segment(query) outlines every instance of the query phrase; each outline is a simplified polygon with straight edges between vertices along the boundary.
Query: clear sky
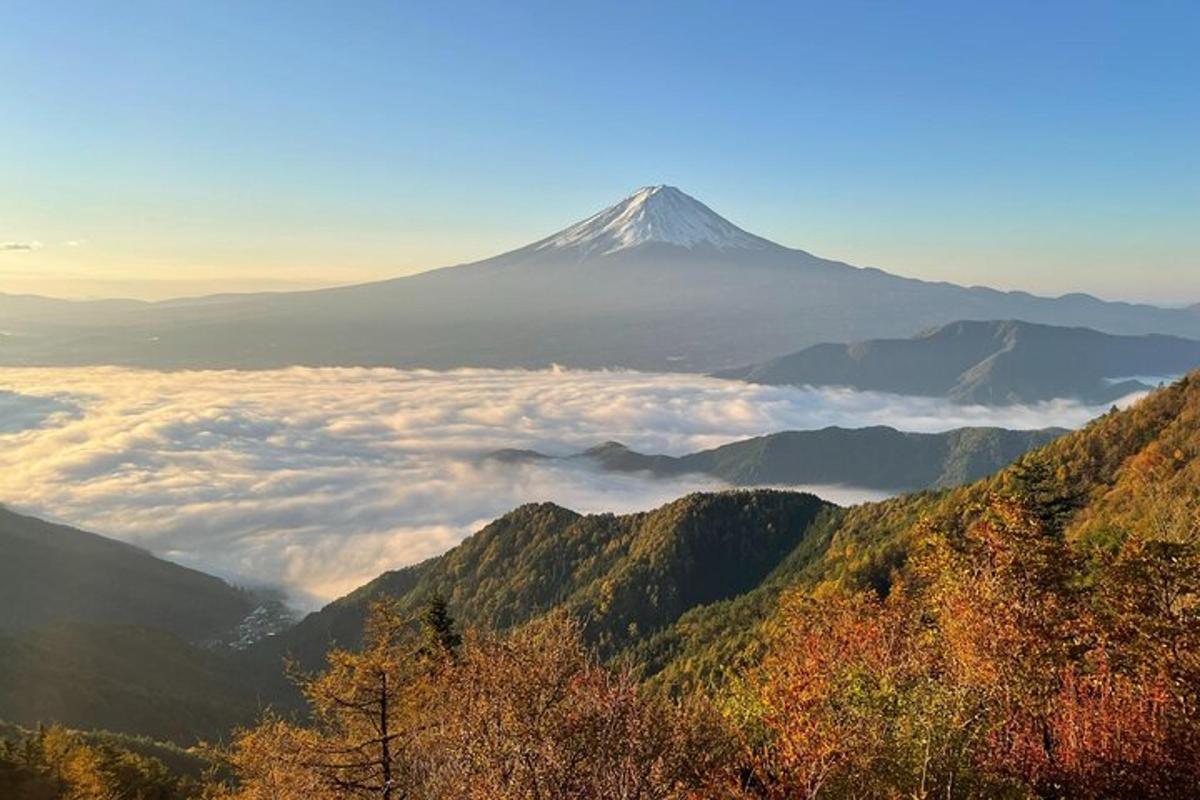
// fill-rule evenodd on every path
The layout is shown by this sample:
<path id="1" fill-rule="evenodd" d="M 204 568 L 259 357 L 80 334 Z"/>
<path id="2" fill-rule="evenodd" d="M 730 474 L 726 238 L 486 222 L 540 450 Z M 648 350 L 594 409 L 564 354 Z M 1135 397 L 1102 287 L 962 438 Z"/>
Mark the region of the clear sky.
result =
<path id="1" fill-rule="evenodd" d="M 1053 293 L 1074 291 L 1175 303 L 1200 301 L 1200 2 L 821 2 L 817 3 L 403 2 L 12 0 L 0 4 L 0 289 L 70 296 L 146 296 L 355 282 L 485 257 L 546 235 L 649 183 L 675 184 L 752 232 L 822 255 L 920 277 Z"/>

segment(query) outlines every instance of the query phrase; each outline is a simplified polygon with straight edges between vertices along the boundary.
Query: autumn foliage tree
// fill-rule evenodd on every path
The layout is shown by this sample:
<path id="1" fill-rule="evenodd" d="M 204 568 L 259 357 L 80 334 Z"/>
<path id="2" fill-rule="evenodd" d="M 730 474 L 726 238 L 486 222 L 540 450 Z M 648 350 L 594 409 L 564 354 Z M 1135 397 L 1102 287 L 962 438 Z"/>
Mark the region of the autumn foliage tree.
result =
<path id="1" fill-rule="evenodd" d="M 303 686 L 313 712 L 311 723 L 301 725 L 271 717 L 239 736 L 227 758 L 238 780 L 224 795 L 242 800 L 277 800 L 367 797 L 390 798 L 521 800 L 650 800 L 717 796 L 732 784 L 732 748 L 716 714 L 700 701 L 684 704 L 645 693 L 632 672 L 602 667 L 582 643 L 579 626 L 563 616 L 551 616 L 505 636 L 472 633 L 460 644 L 443 606 L 424 616 L 426 627 L 418 636 L 386 603 L 375 606 L 363 650 L 332 652 L 327 671 L 306 679 Z M 436 644 L 447 657 L 434 659 Z"/>
<path id="2" fill-rule="evenodd" d="M 683 798 L 705 787 L 713 792 L 726 777 L 726 748 L 718 721 L 702 703 L 689 706 L 645 694 L 631 671 L 603 668 L 582 644 L 579 626 L 563 616 L 554 616 L 506 636 L 473 634 L 464 647 L 461 664 L 441 674 L 440 693 L 450 701 L 437 735 L 439 756 L 434 796 L 449 798 Z"/>
<path id="3" fill-rule="evenodd" d="M 19 739 L 0 739 L 0 798 L 7 800 L 181 800 L 192 795 L 196 788 L 191 781 L 173 774 L 158 759 L 124 748 L 92 740 L 83 734 L 56 725 L 22 735 Z"/>
<path id="4" fill-rule="evenodd" d="M 293 798 L 376 798 L 394 800 L 415 797 L 424 780 L 426 765 L 424 735 L 430 724 L 426 711 L 432 704 L 430 669 L 420 640 L 414 641 L 410 621 L 399 613 L 394 602 L 385 599 L 375 603 L 365 631 L 363 649 L 356 651 L 336 649 L 329 653 L 327 670 L 319 674 L 297 678 L 311 709 L 311 724 L 298 725 L 277 717 L 267 717 L 257 728 L 240 733 L 227 758 L 241 780 L 239 787 L 227 794 L 245 800 L 289 800 Z"/>
<path id="5" fill-rule="evenodd" d="M 946 669 L 924 617 L 899 586 L 886 601 L 871 594 L 834 593 L 818 598 L 798 593 L 786 599 L 774 627 L 772 650 L 749 685 L 749 695 L 738 700 L 755 710 L 749 758 L 753 769 L 752 794 L 773 798 L 860 797 L 945 797 L 979 788 L 980 780 L 972 773 L 971 748 L 980 736 L 982 720 L 979 699 L 965 688 L 939 680 Z"/>
<path id="6" fill-rule="evenodd" d="M 924 528 L 906 580 L 894 579 L 888 597 L 835 590 L 815 595 L 801 591 L 787 598 L 774 625 L 770 653 L 750 685 L 751 754 L 757 794 L 768 797 L 943 797 L 1164 798 L 1194 796 L 1200 789 L 1200 750 L 1197 733 L 1197 602 L 1200 597 L 1200 568 L 1190 544 L 1136 541 L 1097 568 L 1064 536 L 1061 509 L 1053 497 L 1008 492 L 994 495 L 950 525 L 944 520 Z"/>

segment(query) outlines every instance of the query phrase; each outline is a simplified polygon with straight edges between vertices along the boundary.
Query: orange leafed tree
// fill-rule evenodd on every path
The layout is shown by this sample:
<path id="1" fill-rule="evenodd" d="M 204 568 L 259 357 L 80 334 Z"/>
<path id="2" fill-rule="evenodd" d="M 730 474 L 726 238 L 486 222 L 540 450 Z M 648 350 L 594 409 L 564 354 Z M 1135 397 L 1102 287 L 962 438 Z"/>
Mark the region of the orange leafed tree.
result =
<path id="1" fill-rule="evenodd" d="M 1197 711 L 1197 602 L 1200 591 L 1200 563 L 1191 544 L 1154 542 L 1135 544 L 1105 564 L 1088 563 L 1063 535 L 1053 498 L 993 495 L 961 527 L 925 525 L 906 580 L 895 580 L 887 598 L 834 590 L 813 597 L 800 591 L 785 600 L 774 626 L 770 652 L 751 686 L 753 765 L 758 793 L 769 797 L 961 797 L 1164 798 L 1194 796 L 1200 791 L 1200 741 Z"/>
<path id="2" fill-rule="evenodd" d="M 238 738 L 228 757 L 238 782 L 224 793 L 239 800 L 286 800 L 360 797 L 433 800 L 586 800 L 675 800 L 722 796 L 733 784 L 733 750 L 715 712 L 699 701 L 682 703 L 647 694 L 630 671 L 605 668 L 583 646 L 578 625 L 559 615 L 541 620 L 508 635 L 470 634 L 452 657 L 430 659 L 430 641 L 457 644 L 457 636 L 403 637 L 412 627 L 395 616 L 393 605 L 376 607 L 363 651 L 332 652 L 327 671 L 304 681 L 312 712 L 311 723 L 301 725 L 270 717 Z"/>

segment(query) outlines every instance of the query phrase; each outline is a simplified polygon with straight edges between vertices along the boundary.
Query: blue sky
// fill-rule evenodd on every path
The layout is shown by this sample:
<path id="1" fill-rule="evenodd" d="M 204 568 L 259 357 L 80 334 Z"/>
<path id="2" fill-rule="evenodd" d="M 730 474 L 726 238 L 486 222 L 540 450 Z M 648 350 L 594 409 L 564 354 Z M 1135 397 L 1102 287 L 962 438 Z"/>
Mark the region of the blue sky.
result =
<path id="1" fill-rule="evenodd" d="M 4 43 L 0 52 L 0 291 L 155 296 L 218 290 L 320 285 L 384 277 L 486 256 L 549 234 L 648 183 L 673 183 L 752 232 L 823 255 L 919 277 L 1057 293 L 1068 291 L 1177 303 L 1200 299 L 1200 3 L 523 3 L 275 2 L 41 2 L 3 3 Z"/>

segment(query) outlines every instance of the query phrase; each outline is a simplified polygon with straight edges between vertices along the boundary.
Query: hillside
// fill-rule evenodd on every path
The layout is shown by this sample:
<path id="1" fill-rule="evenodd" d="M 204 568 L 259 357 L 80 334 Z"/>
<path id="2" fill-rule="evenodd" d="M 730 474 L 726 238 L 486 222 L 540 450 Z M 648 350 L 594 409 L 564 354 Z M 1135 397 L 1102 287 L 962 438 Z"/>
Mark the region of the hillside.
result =
<path id="1" fill-rule="evenodd" d="M 412 612 L 433 592 L 444 594 L 463 624 L 503 629 L 559 607 L 585 618 L 588 634 L 607 654 L 628 653 L 658 682 L 677 687 L 716 680 L 729 669 L 753 660 L 763 644 L 757 626 L 771 615 L 780 593 L 794 587 L 861 586 L 886 591 L 895 570 L 904 566 L 920 523 L 960 526 L 978 512 L 984 497 L 1036 472 L 1043 495 L 1071 499 L 1069 535 L 1082 541 L 1106 541 L 1109 548 L 1140 526 L 1197 525 L 1200 507 L 1200 379 L 1200 372 L 1154 393 L 1129 409 L 1109 414 L 1030 453 L 996 475 L 958 488 L 921 492 L 843 509 L 801 494 L 765 490 L 692 495 L 648 514 L 583 516 L 551 505 L 525 506 L 501 518 L 443 556 L 411 568 L 389 573 L 305 619 L 297 628 L 256 648 L 256 656 L 276 660 L 288 649 L 314 665 L 329 642 L 355 643 L 368 599 L 385 594 L 398 596 Z M 1161 490 L 1148 488 L 1145 463 L 1164 471 Z M 740 560 L 744 547 L 761 554 L 749 565 Z M 708 575 L 705 586 L 697 583 L 698 574 Z"/>
<path id="2" fill-rule="evenodd" d="M 126 798 L 133 800 L 181 800 L 198 797 L 202 783 L 215 764 L 199 750 L 189 750 L 145 737 L 136 737 L 101 731 L 78 731 L 55 725 L 28 729 L 0 721 L 0 796 L 10 800 L 52 800 L 56 798 Z"/>
<path id="3" fill-rule="evenodd" d="M 963 428 L 937 434 L 904 432 L 885 426 L 856 429 L 833 427 L 810 431 L 789 431 L 757 437 L 678 457 L 637 453 L 616 442 L 609 442 L 568 458 L 593 463 L 609 471 L 646 473 L 660 478 L 699 473 L 712 476 L 736 486 L 841 485 L 898 492 L 955 486 L 982 478 L 1005 466 L 1029 450 L 1045 444 L 1067 431 L 1060 429 L 1019 431 L 996 428 Z M 489 458 L 511 462 L 547 459 L 546 455 L 532 451 L 504 450 L 489 454 Z"/>
<path id="4" fill-rule="evenodd" d="M 552 363 L 577 367 L 709 372 L 762 361 L 820 342 L 895 337 L 962 319 L 1015 319 L 1088 327 L 1120 334 L 1159 333 L 1200 337 L 1200 317 L 1187 310 L 1105 301 L 1081 293 L 1054 298 L 910 279 L 872 268 L 860 268 L 771 242 L 742 229 L 674 186 L 646 187 L 594 215 L 526 246 L 484 260 L 379 282 L 313 291 L 218 296 L 149 303 L 115 301 L 84 303 L 0 295 L 0 313 L 11 336 L 0 342 L 0 364 L 69 365 L 111 364 L 163 368 L 256 368 L 314 365 L 421 367 L 544 367 Z"/>
<path id="5" fill-rule="evenodd" d="M 186 749 L 174 744 L 144 736 L 136 736 L 100 730 L 72 730 L 68 733 L 92 745 L 132 753 L 161 762 L 174 775 L 195 779 L 201 778 L 206 770 L 211 769 L 212 763 L 198 750 Z M 20 747 L 24 739 L 37 736 L 37 731 L 0 719 L 0 740 L 6 740 Z"/>
<path id="6" fill-rule="evenodd" d="M 658 674 L 656 680 L 675 687 L 718 680 L 730 670 L 758 659 L 764 643 L 757 626 L 773 615 L 778 597 L 787 589 L 803 588 L 822 595 L 834 588 L 872 588 L 884 594 L 926 530 L 953 535 L 985 517 L 989 496 L 1020 492 L 1048 511 L 1077 558 L 1100 565 L 1109 561 L 1132 541 L 1157 540 L 1195 544 L 1200 533 L 1200 375 L 1200 371 L 1155 392 L 1129 409 L 1111 413 L 1026 455 L 995 476 L 950 490 L 912 494 L 846 509 L 829 532 L 821 557 L 782 562 L 781 568 L 748 595 L 690 611 L 669 628 L 636 646 L 637 658 Z"/>
<path id="7" fill-rule="evenodd" d="M 1084 328 L 1072 328 L 1013 321 L 955 322 L 907 339 L 874 339 L 845 344 L 824 343 L 757 364 L 718 372 L 721 377 L 775 385 L 833 385 L 902 394 L 945 397 L 959 403 L 1003 404 L 1036 402 L 1058 398 L 1072 398 L 1097 405 L 1152 387 L 1145 380 L 1180 375 L 1200 366 L 1200 342 L 1168 336 L 1115 336 Z"/>
<path id="8" fill-rule="evenodd" d="M 253 597 L 217 578 L 156 558 L 144 550 L 104 537 L 0 509 L 0 631 L 29 630 L 60 623 L 116 624 L 155 627 L 190 641 L 228 636 L 256 605 Z"/>
<path id="9" fill-rule="evenodd" d="M 97 535 L 0 509 L 0 690 L 0 719 L 31 726 L 41 722 L 151 736 L 185 744 L 226 734 L 232 725 L 251 720 L 259 707 L 256 688 L 240 679 L 238 655 L 212 643 L 232 641 L 244 634 L 238 627 L 259 604 L 255 596 L 212 576 L 159 559 L 141 549 Z"/>
<path id="10" fill-rule="evenodd" d="M 15 634 L 0 634 L 0 718 L 29 727 L 41 723 L 57 723 L 81 729 L 103 729 L 191 745 L 198 739 L 217 739 L 227 734 L 233 726 L 251 721 L 260 708 L 256 689 L 243 678 L 237 657 L 226 651 L 207 650 L 189 644 L 164 631 L 129 625 L 58 625 Z"/>
<path id="11" fill-rule="evenodd" d="M 352 594 L 307 617 L 293 629 L 253 649 L 254 656 L 275 664 L 283 652 L 291 652 L 306 666 L 317 665 L 332 641 L 351 646 L 357 642 L 368 601 L 384 594 L 401 599 L 402 607 L 415 614 L 434 593 L 446 596 L 462 623 L 502 630 L 554 609 L 565 609 L 584 620 L 587 639 L 609 656 L 641 637 L 666 627 L 689 609 L 741 594 L 753 588 L 838 508 L 809 494 L 764 491 L 690 495 L 651 512 L 626 515 L 580 515 L 552 504 L 525 505 L 495 521 L 447 553 L 415 567 L 384 574 Z"/>

